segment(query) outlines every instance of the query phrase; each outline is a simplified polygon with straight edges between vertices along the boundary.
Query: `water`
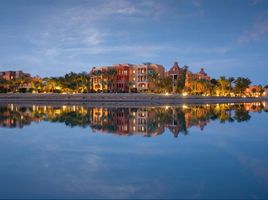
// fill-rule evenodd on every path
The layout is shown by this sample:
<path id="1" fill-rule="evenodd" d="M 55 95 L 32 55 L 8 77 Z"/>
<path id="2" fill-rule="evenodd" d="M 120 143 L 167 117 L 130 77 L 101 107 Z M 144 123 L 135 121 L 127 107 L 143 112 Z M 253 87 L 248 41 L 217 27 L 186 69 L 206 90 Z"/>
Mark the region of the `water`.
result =
<path id="1" fill-rule="evenodd" d="M 244 104 L 187 105 L 137 108 L 123 108 L 117 107 L 107 108 L 84 106 L 71 106 L 28 105 L 10 104 L 0 106 L 0 198 L 169 198 L 268 198 L 268 103 Z"/>

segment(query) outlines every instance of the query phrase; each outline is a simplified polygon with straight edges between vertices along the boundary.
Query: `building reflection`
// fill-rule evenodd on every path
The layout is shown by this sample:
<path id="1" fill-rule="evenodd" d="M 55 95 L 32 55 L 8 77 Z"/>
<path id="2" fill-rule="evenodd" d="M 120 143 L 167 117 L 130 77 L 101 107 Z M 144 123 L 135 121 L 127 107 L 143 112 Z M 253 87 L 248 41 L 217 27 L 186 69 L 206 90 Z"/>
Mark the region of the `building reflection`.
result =
<path id="1" fill-rule="evenodd" d="M 231 104 L 214 104 L 192 105 L 169 106 L 155 107 L 121 108 L 111 107 L 113 108 L 106 108 L 102 107 L 96 108 L 80 106 L 42 106 L 38 105 L 26 106 L 11 104 L 4 106 L 0 106 L 0 127 L 9 128 L 22 128 L 33 123 L 38 123 L 42 121 L 57 123 L 63 123 L 67 126 L 73 127 L 78 126 L 86 128 L 86 127 L 90 127 L 95 134 L 106 134 L 108 133 L 125 136 L 138 135 L 150 137 L 163 134 L 167 128 L 176 138 L 180 134 L 188 134 L 188 130 L 192 127 L 197 127 L 202 130 L 212 121 L 216 120 L 222 123 L 229 122 L 241 122 L 251 120 L 250 112 L 257 112 L 268 111 L 268 107 L 267 102 L 257 102 L 255 103 Z"/>

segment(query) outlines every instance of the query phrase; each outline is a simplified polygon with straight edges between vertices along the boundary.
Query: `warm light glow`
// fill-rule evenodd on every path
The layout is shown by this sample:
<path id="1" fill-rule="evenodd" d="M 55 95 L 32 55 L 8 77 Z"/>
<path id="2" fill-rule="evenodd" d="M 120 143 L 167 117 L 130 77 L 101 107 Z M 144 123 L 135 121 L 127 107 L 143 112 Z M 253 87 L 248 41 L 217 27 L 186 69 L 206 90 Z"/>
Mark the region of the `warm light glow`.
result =
<path id="1" fill-rule="evenodd" d="M 166 91 L 165 95 L 169 95 L 168 91 L 167 93 Z"/>
<path id="2" fill-rule="evenodd" d="M 184 96 L 187 96 L 189 94 L 185 92 L 181 94 Z"/>
<path id="3" fill-rule="evenodd" d="M 188 109 L 188 106 L 184 104 L 183 103 L 183 107 L 182 105 L 183 109 Z"/>

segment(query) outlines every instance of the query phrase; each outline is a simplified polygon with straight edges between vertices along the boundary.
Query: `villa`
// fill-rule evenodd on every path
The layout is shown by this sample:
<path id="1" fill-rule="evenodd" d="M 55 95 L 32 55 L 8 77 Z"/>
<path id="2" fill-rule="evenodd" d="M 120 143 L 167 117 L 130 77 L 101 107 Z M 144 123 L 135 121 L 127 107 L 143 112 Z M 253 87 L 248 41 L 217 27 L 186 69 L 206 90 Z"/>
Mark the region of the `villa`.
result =
<path id="1" fill-rule="evenodd" d="M 1 71 L 0 74 L 0 78 L 8 81 L 10 80 L 14 80 L 22 78 L 31 78 L 31 75 L 29 73 L 25 73 L 22 71 Z"/>

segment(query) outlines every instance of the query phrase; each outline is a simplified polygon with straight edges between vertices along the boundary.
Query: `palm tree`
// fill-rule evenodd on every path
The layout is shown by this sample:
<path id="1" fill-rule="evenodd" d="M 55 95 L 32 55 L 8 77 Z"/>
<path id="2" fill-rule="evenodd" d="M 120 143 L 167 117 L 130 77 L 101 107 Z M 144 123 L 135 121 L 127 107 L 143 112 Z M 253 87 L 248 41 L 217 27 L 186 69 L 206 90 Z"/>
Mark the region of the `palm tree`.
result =
<path id="1" fill-rule="evenodd" d="M 9 86 L 8 81 L 5 80 L 0 78 L 0 93 L 6 93 Z"/>
<path id="2" fill-rule="evenodd" d="M 226 95 L 229 84 L 229 82 L 226 78 L 225 76 L 221 76 L 219 80 L 218 81 L 220 89 L 220 94 L 222 95 Z"/>
<path id="3" fill-rule="evenodd" d="M 106 73 L 108 77 L 108 81 L 109 91 L 110 89 L 113 93 L 114 92 L 114 88 L 113 81 L 114 83 L 114 78 L 117 74 L 117 70 L 113 68 L 109 69 L 108 69 L 107 73 Z"/>
<path id="4" fill-rule="evenodd" d="M 133 87 L 134 83 L 135 82 L 129 81 L 128 83 L 129 93 L 131 93 L 131 88 Z"/>
<path id="5" fill-rule="evenodd" d="M 106 87 L 107 87 L 107 80 L 106 82 L 103 78 L 101 81 L 102 90 L 102 94 L 104 92 Z"/>
<path id="6" fill-rule="evenodd" d="M 179 90 L 177 91 L 181 93 L 185 88 L 186 76 L 186 74 L 188 70 L 188 66 L 186 65 L 185 64 L 182 68 L 182 70 L 179 77 L 178 76 L 177 87 L 176 89 Z"/>
<path id="7" fill-rule="evenodd" d="M 235 85 L 235 88 L 234 88 L 237 93 L 239 93 L 239 95 L 245 94 L 244 93 L 246 89 L 247 88 L 248 88 L 251 83 L 251 80 L 248 78 L 239 77 L 234 81 Z"/>
<path id="8" fill-rule="evenodd" d="M 155 90 L 157 90 L 158 83 L 159 79 L 159 73 L 153 70 L 149 70 L 148 73 L 148 79 L 151 84 L 153 84 Z M 151 88 L 153 88 L 152 86 Z"/>
<path id="9" fill-rule="evenodd" d="M 168 92 L 172 91 L 172 78 L 170 77 L 163 77 L 165 78 L 161 78 L 159 82 L 160 88 L 162 92 Z"/>
<path id="10" fill-rule="evenodd" d="M 232 83 L 234 82 L 235 78 L 234 77 L 230 77 L 228 78 L 229 84 L 229 96 L 232 90 Z"/>

